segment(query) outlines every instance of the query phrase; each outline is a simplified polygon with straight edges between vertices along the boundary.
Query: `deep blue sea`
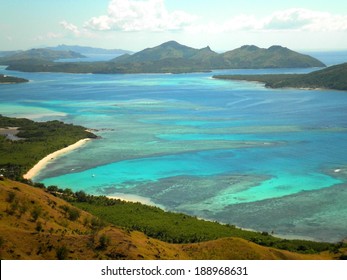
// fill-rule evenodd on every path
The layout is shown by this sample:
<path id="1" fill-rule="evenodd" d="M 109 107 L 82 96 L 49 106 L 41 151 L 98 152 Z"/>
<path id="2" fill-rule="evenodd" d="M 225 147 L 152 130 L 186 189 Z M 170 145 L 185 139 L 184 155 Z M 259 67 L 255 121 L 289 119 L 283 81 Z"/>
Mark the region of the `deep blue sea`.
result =
<path id="1" fill-rule="evenodd" d="M 306 73 L 317 69 L 230 70 L 176 75 L 166 74 L 108 75 L 49 73 L 26 73 L 7 71 L 1 66 L 0 73 L 31 79 L 28 84 L 0 85 L 0 114 L 13 117 L 25 117 L 39 121 L 56 119 L 69 123 L 79 124 L 94 130 L 100 138 L 50 163 L 34 180 L 50 185 L 84 191 L 88 193 L 122 197 L 143 197 L 168 210 L 182 212 L 208 219 L 236 225 L 240 227 L 269 232 L 282 236 L 331 241 L 339 241 L 347 237 L 347 92 L 330 90 L 268 89 L 259 83 L 215 80 L 210 77 L 215 74 Z"/>

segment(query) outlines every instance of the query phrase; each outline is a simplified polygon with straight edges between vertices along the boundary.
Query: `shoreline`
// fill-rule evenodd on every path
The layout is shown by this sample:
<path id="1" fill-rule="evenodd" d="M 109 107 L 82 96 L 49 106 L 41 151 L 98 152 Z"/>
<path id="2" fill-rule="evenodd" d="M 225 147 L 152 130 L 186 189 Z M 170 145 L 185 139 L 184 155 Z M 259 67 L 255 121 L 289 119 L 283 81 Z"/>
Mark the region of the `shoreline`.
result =
<path id="1" fill-rule="evenodd" d="M 112 194 L 114 195 L 106 195 L 107 198 L 112 199 L 117 199 L 122 201 L 136 203 L 140 203 L 145 205 L 152 206 L 160 208 L 165 211 L 166 211 L 165 207 L 162 205 L 154 203 L 150 198 L 145 197 L 137 195 L 132 194 L 116 193 Z"/>
<path id="2" fill-rule="evenodd" d="M 46 167 L 47 164 L 54 160 L 58 157 L 74 150 L 81 147 L 89 141 L 92 139 L 90 138 L 85 138 L 78 141 L 77 142 L 66 147 L 56 151 L 46 156 L 42 159 L 36 164 L 25 174 L 23 176 L 24 179 L 30 180 L 38 174 L 42 169 Z"/>

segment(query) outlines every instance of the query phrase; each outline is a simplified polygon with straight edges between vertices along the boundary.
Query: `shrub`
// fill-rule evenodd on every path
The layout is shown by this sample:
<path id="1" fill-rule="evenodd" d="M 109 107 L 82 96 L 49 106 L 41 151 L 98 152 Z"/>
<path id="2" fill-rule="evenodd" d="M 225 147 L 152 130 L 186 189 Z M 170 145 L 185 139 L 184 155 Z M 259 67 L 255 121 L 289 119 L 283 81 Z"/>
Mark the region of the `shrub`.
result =
<path id="1" fill-rule="evenodd" d="M 102 234 L 99 238 L 99 244 L 97 248 L 99 250 L 106 250 L 107 248 L 110 244 L 110 237 L 104 234 Z"/>
<path id="2" fill-rule="evenodd" d="M 41 232 L 43 228 L 42 225 L 42 224 L 39 220 L 36 224 L 36 228 L 35 228 L 37 232 Z"/>
<path id="3" fill-rule="evenodd" d="M 68 216 L 68 219 L 72 221 L 76 221 L 80 216 L 80 210 L 79 210 L 75 208 L 69 207 L 67 212 Z"/>
<path id="4" fill-rule="evenodd" d="M 67 205 L 62 205 L 58 207 L 61 208 L 65 213 L 65 214 L 69 220 L 74 221 L 76 221 L 80 216 L 80 210 L 76 208 L 72 207 L 70 207 Z"/>
<path id="5" fill-rule="evenodd" d="M 42 208 L 39 206 L 35 206 L 33 210 L 31 211 L 31 215 L 34 222 L 37 221 L 37 220 L 41 214 L 42 212 Z"/>
<path id="6" fill-rule="evenodd" d="M 57 248 L 56 249 L 56 258 L 59 260 L 66 260 L 68 256 L 68 250 L 66 246 L 64 245 L 62 246 L 61 246 Z"/>
<path id="7" fill-rule="evenodd" d="M 16 195 L 17 194 L 12 191 L 10 191 L 7 196 L 6 202 L 7 200 L 8 203 L 12 203 L 14 200 L 16 196 Z"/>

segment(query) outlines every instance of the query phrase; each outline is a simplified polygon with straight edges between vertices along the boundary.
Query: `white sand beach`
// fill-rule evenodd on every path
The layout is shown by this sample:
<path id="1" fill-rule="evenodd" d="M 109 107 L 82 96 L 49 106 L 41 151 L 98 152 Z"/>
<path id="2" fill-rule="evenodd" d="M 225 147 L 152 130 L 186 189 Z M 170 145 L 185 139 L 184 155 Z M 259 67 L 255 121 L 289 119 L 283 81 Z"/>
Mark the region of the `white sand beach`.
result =
<path id="1" fill-rule="evenodd" d="M 72 151 L 82 146 L 92 139 L 89 138 L 84 138 L 86 139 L 82 139 L 75 143 L 69 146 L 54 152 L 48 155 L 42 159 L 32 168 L 25 174 L 23 176 L 24 179 L 31 179 L 38 174 L 38 172 L 42 169 L 49 163 L 58 157 L 62 155 Z"/>
<path id="2" fill-rule="evenodd" d="M 157 204 L 156 204 L 149 198 L 131 194 L 115 193 L 114 195 L 108 196 L 107 197 L 111 199 L 118 199 L 127 202 L 132 202 L 136 203 L 139 202 L 139 203 L 151 206 L 155 206 L 161 208 L 161 209 L 165 209 L 164 206 Z"/>

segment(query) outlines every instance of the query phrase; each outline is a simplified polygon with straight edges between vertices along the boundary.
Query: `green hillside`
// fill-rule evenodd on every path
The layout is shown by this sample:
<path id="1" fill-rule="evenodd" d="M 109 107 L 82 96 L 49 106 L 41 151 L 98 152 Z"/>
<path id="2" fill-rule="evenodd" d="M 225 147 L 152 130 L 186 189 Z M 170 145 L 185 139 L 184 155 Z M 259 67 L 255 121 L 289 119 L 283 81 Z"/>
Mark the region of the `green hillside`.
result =
<path id="1" fill-rule="evenodd" d="M 274 75 L 217 75 L 213 77 L 217 79 L 234 80 L 239 80 L 256 81 L 264 83 L 266 87 L 275 88 L 283 88 L 287 87 L 298 88 L 307 88 L 312 89 L 323 88 L 339 90 L 347 90 L 347 63 L 336 65 L 321 70 L 312 72 L 308 74 L 296 74 Z"/>

